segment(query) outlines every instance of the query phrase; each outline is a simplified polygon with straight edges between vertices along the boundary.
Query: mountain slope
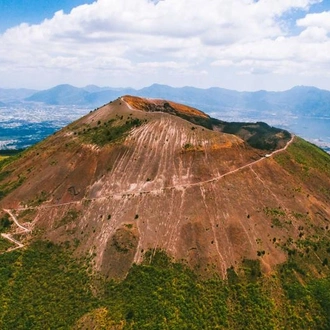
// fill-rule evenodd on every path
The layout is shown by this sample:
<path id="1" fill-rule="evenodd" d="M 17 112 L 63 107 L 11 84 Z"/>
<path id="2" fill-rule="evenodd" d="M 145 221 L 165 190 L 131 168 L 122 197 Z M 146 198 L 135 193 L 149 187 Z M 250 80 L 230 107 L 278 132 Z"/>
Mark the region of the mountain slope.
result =
<path id="1" fill-rule="evenodd" d="M 141 263 L 147 250 L 160 248 L 177 260 L 182 260 L 202 275 L 216 272 L 222 277 L 226 277 L 229 268 L 237 269 L 244 259 L 260 260 L 264 272 L 270 272 L 279 264 L 287 260 L 289 251 L 296 249 L 318 235 L 330 217 L 329 201 L 330 181 L 329 155 L 309 144 L 282 131 L 258 124 L 243 124 L 233 128 L 231 134 L 225 133 L 223 122 L 214 120 L 199 110 L 172 102 L 126 96 L 116 100 L 79 120 L 27 151 L 12 163 L 2 163 L 0 189 L 2 196 L 0 207 L 15 211 L 20 224 L 32 219 L 33 236 L 59 243 L 70 245 L 76 256 L 89 254 L 95 269 L 112 278 L 124 278 L 133 263 Z M 257 149 L 261 138 L 263 149 Z M 255 135 L 257 142 L 248 140 Z"/>
<path id="2" fill-rule="evenodd" d="M 69 85 L 65 84 L 63 85 L 59 85 L 48 90 L 38 92 L 32 95 L 25 100 L 29 101 L 38 102 L 42 102 L 53 105 L 77 104 L 86 104 L 85 98 L 89 93 L 88 91 Z"/>
<path id="3" fill-rule="evenodd" d="M 3 103 L 11 102 L 15 102 L 22 101 L 26 98 L 29 97 L 37 92 L 37 90 L 27 89 L 22 88 L 18 89 L 8 89 L 0 88 L 0 101 L 5 102 Z"/>

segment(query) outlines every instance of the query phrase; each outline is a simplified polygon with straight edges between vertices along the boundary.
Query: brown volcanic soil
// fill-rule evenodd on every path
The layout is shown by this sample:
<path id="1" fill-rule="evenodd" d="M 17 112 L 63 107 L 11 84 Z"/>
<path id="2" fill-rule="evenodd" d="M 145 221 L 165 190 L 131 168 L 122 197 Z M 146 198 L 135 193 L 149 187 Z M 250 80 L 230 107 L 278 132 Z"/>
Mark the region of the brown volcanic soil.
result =
<path id="1" fill-rule="evenodd" d="M 18 218 L 22 223 L 32 217 L 35 235 L 58 242 L 70 242 L 77 255 L 88 254 L 92 257 L 96 269 L 111 277 L 120 278 L 126 274 L 133 262 L 141 262 L 147 249 L 162 248 L 178 260 L 184 260 L 188 265 L 202 273 L 215 270 L 225 278 L 227 268 L 238 265 L 244 258 L 261 260 L 264 270 L 268 271 L 286 259 L 286 254 L 280 246 L 289 240 L 298 237 L 303 226 L 305 235 L 326 224 L 330 218 L 329 198 L 330 192 L 329 172 L 313 170 L 308 180 L 303 175 L 304 168 L 292 158 L 290 147 L 276 156 L 268 158 L 226 176 L 222 175 L 262 158 L 265 152 L 251 147 L 237 136 L 207 129 L 171 114 L 173 109 L 187 115 L 208 117 L 195 109 L 163 101 L 123 97 L 89 114 L 31 149 L 5 170 L 13 171 L 4 182 L 10 182 L 20 176 L 26 178 L 20 186 L 0 201 L 1 208 L 16 209 L 27 206 L 29 210 L 17 210 Z M 100 131 L 109 121 L 113 127 L 121 127 L 132 120 L 139 123 L 126 133 L 108 143 L 98 145 L 90 141 L 90 135 Z M 165 107 L 170 103 L 170 111 Z"/>
<path id="2" fill-rule="evenodd" d="M 205 118 L 211 118 L 201 111 L 195 108 L 188 106 L 169 101 L 158 99 L 148 99 L 132 96 L 127 95 L 122 98 L 123 102 L 124 101 L 132 108 L 143 111 L 151 112 L 155 111 L 159 111 L 163 112 L 163 111 L 175 114 Z"/>

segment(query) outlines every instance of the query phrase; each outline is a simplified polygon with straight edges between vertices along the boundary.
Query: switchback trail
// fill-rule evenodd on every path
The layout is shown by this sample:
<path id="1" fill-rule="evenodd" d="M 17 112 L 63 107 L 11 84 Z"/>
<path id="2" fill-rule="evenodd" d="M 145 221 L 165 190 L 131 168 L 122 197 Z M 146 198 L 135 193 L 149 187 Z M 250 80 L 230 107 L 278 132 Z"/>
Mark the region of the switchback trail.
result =
<path id="1" fill-rule="evenodd" d="M 10 215 L 10 216 L 13 220 L 16 225 L 21 229 L 26 232 L 27 232 L 31 231 L 27 228 L 19 224 L 18 220 L 17 219 L 11 211 L 7 209 L 3 209 L 6 213 Z"/>
<path id="2" fill-rule="evenodd" d="M 5 252 L 9 252 L 18 249 L 25 247 L 23 246 L 25 245 L 13 238 L 11 234 L 8 234 L 2 233 L 1 236 L 6 239 L 12 242 L 17 245 L 15 248 L 10 248 Z M 30 229 L 29 229 L 25 227 L 20 224 L 15 216 L 11 211 L 7 209 L 3 209 L 3 211 L 10 215 L 10 216 L 18 228 L 25 232 L 25 233 L 30 232 Z"/>
<path id="3" fill-rule="evenodd" d="M 20 242 L 14 239 L 10 234 L 6 234 L 2 233 L 1 236 L 6 239 L 16 244 L 17 246 L 14 248 L 10 248 L 5 252 L 9 252 L 23 247 L 25 246 Z"/>

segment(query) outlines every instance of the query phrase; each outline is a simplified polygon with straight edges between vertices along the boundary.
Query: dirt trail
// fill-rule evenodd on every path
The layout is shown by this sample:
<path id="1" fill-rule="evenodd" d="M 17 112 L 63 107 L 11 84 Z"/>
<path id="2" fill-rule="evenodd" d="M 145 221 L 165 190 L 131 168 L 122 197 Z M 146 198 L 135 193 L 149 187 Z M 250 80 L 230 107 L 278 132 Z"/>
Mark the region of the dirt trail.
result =
<path id="1" fill-rule="evenodd" d="M 6 234 L 2 233 L 1 236 L 6 239 L 16 244 L 18 246 L 14 248 L 10 248 L 5 252 L 9 252 L 23 247 L 25 246 L 20 242 L 14 239 L 10 234 Z"/>
<path id="2" fill-rule="evenodd" d="M 17 219 L 13 213 L 9 210 L 7 209 L 3 209 L 3 211 L 10 215 L 10 216 L 16 225 L 21 229 L 26 232 L 27 232 L 31 231 L 27 228 L 19 224 L 18 220 Z"/>
<path id="3" fill-rule="evenodd" d="M 8 234 L 2 233 L 1 236 L 6 239 L 12 242 L 17 245 L 15 248 L 10 248 L 5 252 L 9 252 L 14 250 L 19 249 L 24 247 L 24 244 L 13 238 L 11 234 Z M 10 215 L 10 216 L 18 228 L 24 231 L 25 233 L 30 232 L 30 229 L 29 229 L 25 227 L 20 224 L 15 216 L 11 211 L 7 209 L 3 209 L 3 211 Z"/>

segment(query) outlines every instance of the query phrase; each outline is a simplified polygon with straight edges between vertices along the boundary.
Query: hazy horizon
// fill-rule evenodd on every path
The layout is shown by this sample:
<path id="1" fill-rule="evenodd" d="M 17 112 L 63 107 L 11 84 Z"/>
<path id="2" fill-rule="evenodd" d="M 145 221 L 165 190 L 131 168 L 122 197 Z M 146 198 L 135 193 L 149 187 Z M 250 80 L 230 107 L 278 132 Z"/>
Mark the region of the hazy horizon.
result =
<path id="1" fill-rule="evenodd" d="M 215 88 L 226 89 L 239 92 L 258 92 L 262 91 L 271 92 L 280 92 L 287 91 L 296 87 L 316 88 L 321 90 L 330 91 L 330 86 L 327 88 L 320 88 L 316 86 L 310 85 L 294 85 L 288 88 L 279 90 L 262 89 L 250 90 L 241 90 L 233 88 L 228 88 L 220 86 L 199 87 L 191 85 L 186 85 L 176 86 L 167 84 L 157 83 L 151 83 L 150 85 L 146 85 L 136 88 L 129 86 L 98 85 L 93 83 L 80 85 L 79 84 L 75 85 L 63 82 L 58 84 L 44 87 L 45 88 L 36 89 L 23 86 L 19 86 L 15 88 L 9 87 L 9 88 L 1 86 L 0 85 L 0 89 L 5 89 L 3 90 L 10 89 L 28 89 L 38 91 L 42 91 L 51 89 L 56 87 L 65 85 L 69 85 L 76 88 L 82 88 L 80 89 L 86 88 L 90 86 L 94 86 L 99 88 L 120 89 L 129 89 L 131 88 L 137 90 L 148 88 L 155 85 L 161 85 L 173 88 L 193 88 L 206 90 L 208 89 Z"/>

